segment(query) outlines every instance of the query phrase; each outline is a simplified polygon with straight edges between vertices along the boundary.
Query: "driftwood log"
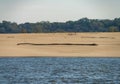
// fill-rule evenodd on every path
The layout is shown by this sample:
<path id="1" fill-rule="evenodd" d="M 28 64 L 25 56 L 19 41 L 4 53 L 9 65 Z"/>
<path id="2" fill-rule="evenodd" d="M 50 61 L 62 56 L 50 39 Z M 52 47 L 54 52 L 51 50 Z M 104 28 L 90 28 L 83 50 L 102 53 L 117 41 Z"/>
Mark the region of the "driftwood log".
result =
<path id="1" fill-rule="evenodd" d="M 44 44 L 31 43 L 17 43 L 17 45 L 36 45 L 41 46 L 54 45 L 72 45 L 85 46 L 96 46 L 99 45 L 94 43 L 88 44 L 81 44 L 75 43 L 77 44 L 73 43 L 56 43 Z"/>

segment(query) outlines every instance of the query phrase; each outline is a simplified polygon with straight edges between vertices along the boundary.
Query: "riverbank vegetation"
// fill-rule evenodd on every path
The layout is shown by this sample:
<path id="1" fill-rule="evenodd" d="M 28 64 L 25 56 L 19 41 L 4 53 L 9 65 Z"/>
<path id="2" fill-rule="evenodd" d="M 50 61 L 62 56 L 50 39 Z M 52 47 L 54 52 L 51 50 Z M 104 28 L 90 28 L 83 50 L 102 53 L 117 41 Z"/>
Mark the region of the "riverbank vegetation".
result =
<path id="1" fill-rule="evenodd" d="M 59 22 L 54 22 L 44 21 L 33 23 L 29 23 L 29 22 L 21 24 L 18 24 L 14 22 L 6 21 L 2 21 L 0 24 L 0 33 L 48 33 L 63 32 L 119 32 L 120 30 L 120 18 L 115 18 L 114 20 L 104 19 L 103 20 L 97 19 L 93 19 L 83 18 L 81 19 L 80 19 L 76 21 Z"/>

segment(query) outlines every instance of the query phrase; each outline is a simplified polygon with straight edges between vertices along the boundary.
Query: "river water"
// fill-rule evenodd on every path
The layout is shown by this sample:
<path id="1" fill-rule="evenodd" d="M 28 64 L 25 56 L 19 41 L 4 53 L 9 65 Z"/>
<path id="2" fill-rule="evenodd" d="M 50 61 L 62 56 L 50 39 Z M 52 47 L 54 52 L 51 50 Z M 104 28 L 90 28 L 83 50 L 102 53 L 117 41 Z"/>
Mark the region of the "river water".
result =
<path id="1" fill-rule="evenodd" d="M 120 84 L 120 58 L 62 58 L 42 57 L 35 57 L 37 58 L 32 57 L 28 58 L 27 57 L 25 58 L 0 58 L 0 84 Z"/>

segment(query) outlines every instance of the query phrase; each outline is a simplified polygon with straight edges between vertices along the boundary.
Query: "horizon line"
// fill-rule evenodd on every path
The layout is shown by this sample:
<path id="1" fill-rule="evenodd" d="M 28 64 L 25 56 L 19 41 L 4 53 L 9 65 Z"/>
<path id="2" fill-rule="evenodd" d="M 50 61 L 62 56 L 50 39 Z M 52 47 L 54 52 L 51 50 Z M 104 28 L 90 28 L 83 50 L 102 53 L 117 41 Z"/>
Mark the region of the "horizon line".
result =
<path id="1" fill-rule="evenodd" d="M 31 23 L 35 23 L 46 22 L 53 23 L 57 22 L 60 23 L 64 23 L 70 21 L 77 21 L 82 19 L 86 19 L 84 18 L 91 20 L 114 20 L 120 18 L 120 17 L 110 18 L 101 18 L 103 19 L 97 18 L 92 18 L 84 17 L 76 20 L 72 20 L 60 21 L 54 21 L 44 20 L 33 22 L 25 21 L 27 22 L 20 22 L 20 23 L 16 21 L 5 20 L 1 20 L 0 23 L 4 22 L 2 21 L 7 21 L 8 22 L 20 24 Z"/>

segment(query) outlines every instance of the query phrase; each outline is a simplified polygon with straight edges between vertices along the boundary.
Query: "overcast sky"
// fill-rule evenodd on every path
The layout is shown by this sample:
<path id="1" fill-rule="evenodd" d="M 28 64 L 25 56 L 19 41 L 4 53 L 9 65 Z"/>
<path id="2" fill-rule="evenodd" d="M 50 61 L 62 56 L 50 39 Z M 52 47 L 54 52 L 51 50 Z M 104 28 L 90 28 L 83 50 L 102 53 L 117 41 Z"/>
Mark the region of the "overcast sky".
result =
<path id="1" fill-rule="evenodd" d="M 19 23 L 30 22 L 51 21 L 49 22 L 62 22 L 70 20 L 77 20 L 84 17 L 87 17 L 91 19 L 112 19 L 118 17 L 120 17 L 120 0 L 0 0 L 0 21 L 5 20 Z"/>

